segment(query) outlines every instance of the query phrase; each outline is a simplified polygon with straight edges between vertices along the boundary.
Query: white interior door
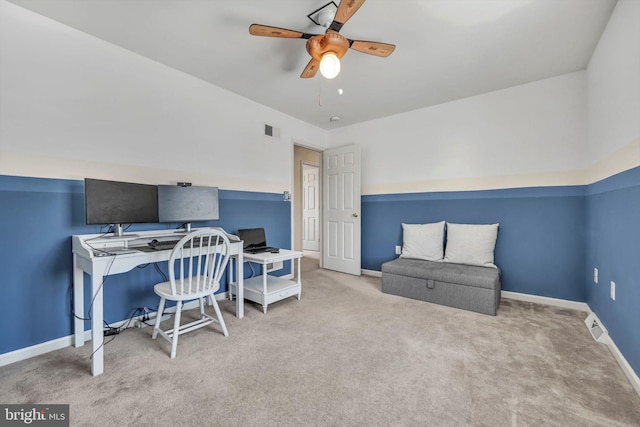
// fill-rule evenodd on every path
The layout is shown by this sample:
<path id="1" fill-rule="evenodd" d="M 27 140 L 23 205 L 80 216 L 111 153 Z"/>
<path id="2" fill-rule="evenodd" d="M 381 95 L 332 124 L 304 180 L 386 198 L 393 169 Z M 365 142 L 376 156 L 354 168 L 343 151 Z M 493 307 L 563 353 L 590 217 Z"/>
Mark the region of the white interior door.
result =
<path id="1" fill-rule="evenodd" d="M 319 166 L 302 164 L 302 176 L 303 204 L 302 208 L 303 214 L 302 235 L 302 246 L 304 250 L 319 251 L 319 218 L 320 214 L 319 209 Z"/>
<path id="2" fill-rule="evenodd" d="M 323 268 L 334 270 L 355 275 L 361 275 L 361 220 L 360 216 L 361 198 L 361 175 L 360 150 L 358 146 L 352 145 L 334 149 L 323 151 L 323 254 Z"/>

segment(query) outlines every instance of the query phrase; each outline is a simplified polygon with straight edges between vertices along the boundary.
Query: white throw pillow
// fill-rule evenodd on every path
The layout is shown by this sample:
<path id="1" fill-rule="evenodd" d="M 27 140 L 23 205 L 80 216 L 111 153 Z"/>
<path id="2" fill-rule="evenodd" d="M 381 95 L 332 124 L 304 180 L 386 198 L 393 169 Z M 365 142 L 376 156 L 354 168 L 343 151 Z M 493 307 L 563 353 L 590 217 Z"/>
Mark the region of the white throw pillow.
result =
<path id="1" fill-rule="evenodd" d="M 448 262 L 497 268 L 494 262 L 494 251 L 497 238 L 498 228 L 498 224 L 483 224 L 479 225 L 471 224 L 463 224 L 447 223 L 447 241 L 444 261 Z"/>
<path id="2" fill-rule="evenodd" d="M 445 220 L 437 223 L 421 224 L 408 224 L 402 223 L 403 233 L 403 244 L 401 258 L 409 258 L 426 260 L 431 261 L 442 261 L 443 257 L 443 248 Z"/>

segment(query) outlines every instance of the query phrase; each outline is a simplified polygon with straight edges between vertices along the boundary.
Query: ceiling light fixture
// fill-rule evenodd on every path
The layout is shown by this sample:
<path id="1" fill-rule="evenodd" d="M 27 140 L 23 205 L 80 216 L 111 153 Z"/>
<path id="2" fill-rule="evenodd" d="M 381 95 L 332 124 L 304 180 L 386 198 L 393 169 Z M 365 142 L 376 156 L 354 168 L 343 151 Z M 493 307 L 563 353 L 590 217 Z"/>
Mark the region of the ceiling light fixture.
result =
<path id="1" fill-rule="evenodd" d="M 320 64 L 320 71 L 323 76 L 328 79 L 332 79 L 336 77 L 340 72 L 340 66 L 341 68 L 340 60 L 334 52 L 326 52 L 322 57 Z"/>

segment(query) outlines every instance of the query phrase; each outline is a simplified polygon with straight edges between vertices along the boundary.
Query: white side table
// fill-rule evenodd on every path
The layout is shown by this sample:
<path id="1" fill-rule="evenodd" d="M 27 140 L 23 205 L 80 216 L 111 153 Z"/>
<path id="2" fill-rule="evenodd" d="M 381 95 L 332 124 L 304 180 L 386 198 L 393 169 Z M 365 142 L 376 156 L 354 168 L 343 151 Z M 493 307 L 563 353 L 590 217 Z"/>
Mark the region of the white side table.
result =
<path id="1" fill-rule="evenodd" d="M 264 314 L 266 314 L 268 305 L 286 298 L 297 295 L 298 301 L 301 297 L 301 264 L 302 252 L 283 249 L 280 249 L 279 253 L 270 253 L 270 252 L 254 254 L 248 253 L 243 254 L 244 260 L 257 263 L 262 265 L 262 275 L 243 280 L 244 292 L 244 298 L 262 305 Z M 267 274 L 266 269 L 268 264 L 276 263 L 282 261 L 297 260 L 297 281 L 288 280 L 280 277 Z M 236 282 L 230 285 L 229 295 L 230 299 L 237 293 Z"/>

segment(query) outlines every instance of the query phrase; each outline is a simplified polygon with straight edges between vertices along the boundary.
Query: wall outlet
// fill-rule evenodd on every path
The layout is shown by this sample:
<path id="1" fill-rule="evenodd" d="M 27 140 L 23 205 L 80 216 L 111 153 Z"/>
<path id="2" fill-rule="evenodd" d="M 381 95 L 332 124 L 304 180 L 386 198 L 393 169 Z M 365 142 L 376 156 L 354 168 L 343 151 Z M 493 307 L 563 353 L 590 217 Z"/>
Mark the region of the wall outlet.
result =
<path id="1" fill-rule="evenodd" d="M 267 264 L 266 267 L 266 272 L 270 272 L 279 270 L 283 268 L 283 263 L 282 261 L 278 261 L 276 262 Z"/>
<path id="2" fill-rule="evenodd" d="M 615 289 L 616 285 L 615 282 L 611 281 L 610 284 L 610 295 L 611 299 L 615 301 Z"/>
<path id="3" fill-rule="evenodd" d="M 395 253 L 396 255 L 400 255 L 401 253 L 401 246 L 395 246 Z"/>
<path id="4" fill-rule="evenodd" d="M 598 269 L 596 268 L 594 268 L 593 277 L 594 283 L 598 284 Z"/>

